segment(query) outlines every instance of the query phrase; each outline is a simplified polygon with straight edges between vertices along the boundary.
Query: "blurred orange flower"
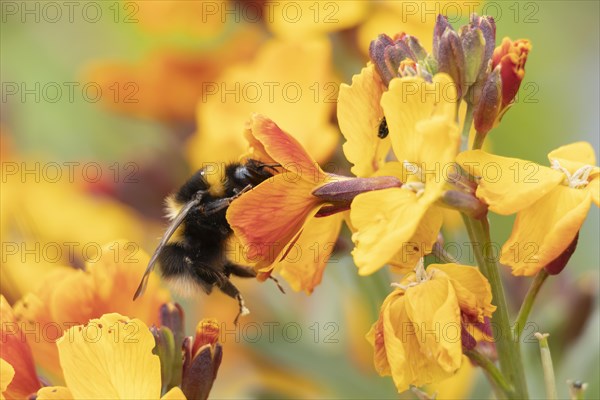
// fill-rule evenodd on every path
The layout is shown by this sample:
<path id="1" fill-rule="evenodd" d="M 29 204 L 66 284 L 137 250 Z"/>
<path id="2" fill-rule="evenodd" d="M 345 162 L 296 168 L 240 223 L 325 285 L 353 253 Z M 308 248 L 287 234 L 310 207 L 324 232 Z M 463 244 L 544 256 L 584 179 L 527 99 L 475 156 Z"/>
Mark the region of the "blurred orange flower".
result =
<path id="1" fill-rule="evenodd" d="M 19 323 L 16 319 L 12 309 L 4 297 L 0 294 L 0 324 L 1 340 L 2 346 L 0 346 L 0 391 L 2 395 L 2 399 L 15 399 L 28 398 L 31 394 L 35 394 L 41 385 L 37 376 L 31 350 L 27 342 L 27 333 L 22 331 Z"/>
<path id="2" fill-rule="evenodd" d="M 30 341 L 37 363 L 55 377 L 60 379 L 61 373 L 55 341 L 62 335 L 63 331 L 77 324 L 81 324 L 106 313 L 117 312 L 139 318 L 148 324 L 159 325 L 158 312 L 160 305 L 170 300 L 168 292 L 159 287 L 157 276 L 151 275 L 148 285 L 148 294 L 133 303 L 132 297 L 149 260 L 148 256 L 131 242 L 118 241 L 102 247 L 102 253 L 96 262 L 87 262 L 85 270 L 61 269 L 48 274 L 44 284 L 15 304 L 15 317 L 30 331 L 39 332 L 35 340 Z"/>
<path id="3" fill-rule="evenodd" d="M 197 111 L 198 124 L 197 131 L 188 143 L 187 149 L 188 157 L 193 167 L 202 168 L 208 163 L 236 162 L 246 149 L 243 131 L 244 124 L 252 113 L 277 116 L 279 125 L 285 130 L 292 133 L 297 141 L 319 162 L 325 161 L 332 155 L 338 142 L 339 133 L 330 121 L 336 100 L 337 83 L 333 80 L 331 70 L 331 44 L 325 39 L 286 41 L 272 39 L 264 44 L 252 63 L 235 65 L 224 71 L 218 81 L 209 83 L 203 98 L 199 101 Z"/>
<path id="4" fill-rule="evenodd" d="M 74 173 L 69 171 L 69 165 L 29 158 L 13 158 L 3 160 L 3 181 L 0 193 L 0 233 L 3 243 L 1 292 L 13 303 L 29 291 L 34 290 L 46 279 L 46 275 L 55 270 L 71 266 L 81 267 L 86 260 L 96 258 L 103 244 L 119 237 L 126 237 L 137 243 L 143 243 L 145 234 L 134 211 L 120 203 L 107 197 L 97 197 L 85 192 L 85 183 L 74 177 L 82 171 L 72 165 Z M 45 169 L 61 174 L 61 180 L 50 179 L 43 173 Z M 87 163 L 81 162 L 79 168 Z"/>

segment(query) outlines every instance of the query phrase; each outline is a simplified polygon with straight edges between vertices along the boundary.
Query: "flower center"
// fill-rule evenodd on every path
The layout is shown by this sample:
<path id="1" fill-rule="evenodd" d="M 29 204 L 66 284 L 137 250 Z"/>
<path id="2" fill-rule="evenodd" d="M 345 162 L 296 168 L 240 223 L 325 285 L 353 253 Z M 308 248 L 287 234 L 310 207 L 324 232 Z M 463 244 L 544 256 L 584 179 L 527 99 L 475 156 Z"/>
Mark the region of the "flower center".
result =
<path id="1" fill-rule="evenodd" d="M 401 289 L 405 291 L 412 287 L 416 286 L 420 284 L 429 280 L 429 278 L 426 273 L 424 265 L 424 259 L 425 258 L 421 257 L 418 262 L 414 270 L 415 274 L 416 274 L 414 282 L 411 282 L 406 285 L 401 284 L 395 282 L 390 284 L 392 287 L 396 287 Z"/>
<path id="2" fill-rule="evenodd" d="M 407 172 L 418 179 L 417 181 L 410 181 L 402 185 L 402 188 L 413 191 L 418 197 L 422 196 L 425 190 L 425 177 L 422 172 L 421 168 L 415 163 L 404 160 L 403 164 Z"/>
<path id="3" fill-rule="evenodd" d="M 575 188 L 577 189 L 584 188 L 589 184 L 588 179 L 590 174 L 593 170 L 593 166 L 589 165 L 585 165 L 577 170 L 572 174 L 565 168 L 561 166 L 558 160 L 551 160 L 551 168 L 561 172 L 565 175 L 565 179 L 563 180 L 563 184 L 571 188 Z"/>

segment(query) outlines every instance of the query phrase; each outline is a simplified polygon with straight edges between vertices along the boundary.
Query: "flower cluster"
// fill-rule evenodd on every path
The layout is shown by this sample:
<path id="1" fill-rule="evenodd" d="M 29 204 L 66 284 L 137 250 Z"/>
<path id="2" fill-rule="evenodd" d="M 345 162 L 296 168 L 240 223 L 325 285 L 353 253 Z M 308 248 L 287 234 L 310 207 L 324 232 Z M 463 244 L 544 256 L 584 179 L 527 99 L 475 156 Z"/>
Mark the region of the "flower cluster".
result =
<path id="1" fill-rule="evenodd" d="M 292 266 L 285 258 L 294 246 L 310 242 L 322 244 L 336 239 L 343 219 L 352 232 L 353 256 L 360 275 L 369 275 L 387 264 L 406 274 L 381 307 L 381 315 L 367 336 L 375 348 L 375 369 L 382 375 L 392 375 L 398 391 L 442 380 L 460 369 L 464 352 L 478 351 L 478 340 L 490 341 L 488 324 L 491 319 L 508 331 L 508 314 L 495 263 L 485 251 L 476 252 L 479 269 L 458 264 L 439 249 L 444 208 L 462 212 L 470 237 L 480 245 L 490 244 L 487 210 L 503 215 L 518 213 L 511 236 L 503 246 L 500 262 L 511 267 L 514 275 L 533 275 L 544 268 L 550 275 L 560 272 L 574 251 L 579 231 L 592 202 L 598 205 L 599 172 L 591 145 L 581 142 L 562 147 L 549 154 L 550 167 L 479 151 L 489 131 L 498 125 L 518 93 L 531 47 L 529 41 L 504 38 L 497 48 L 494 18 L 474 15 L 468 24 L 455 31 L 444 16 L 438 16 L 433 35 L 433 53 L 428 53 L 416 37 L 402 32 L 393 37 L 383 34 L 370 43 L 370 62 L 352 80 L 352 85 L 341 84 L 337 113 L 339 125 L 346 140 L 343 149 L 354 177 L 326 173 L 293 138 L 265 116 L 254 115 L 246 128 L 251 158 L 282 166 L 280 173 L 237 200 L 228 210 L 228 221 L 242 243 L 252 247 L 257 270 L 268 274 L 278 270 L 295 288 L 311 291 L 320 280 L 327 260 L 305 260 Z M 494 383 L 511 395 L 527 395 L 520 371 L 509 366 L 520 354 L 508 335 L 495 342 L 507 381 Z M 442 329 L 459 326 L 458 340 L 449 340 Z M 446 264 L 423 265 L 424 257 L 431 254 Z M 487 165 L 498 165 L 498 175 L 490 178 L 484 174 Z M 463 152 L 469 142 L 468 136 L 473 124 L 476 132 L 471 149 Z M 435 337 L 421 336 L 422 331 L 436 331 Z"/>

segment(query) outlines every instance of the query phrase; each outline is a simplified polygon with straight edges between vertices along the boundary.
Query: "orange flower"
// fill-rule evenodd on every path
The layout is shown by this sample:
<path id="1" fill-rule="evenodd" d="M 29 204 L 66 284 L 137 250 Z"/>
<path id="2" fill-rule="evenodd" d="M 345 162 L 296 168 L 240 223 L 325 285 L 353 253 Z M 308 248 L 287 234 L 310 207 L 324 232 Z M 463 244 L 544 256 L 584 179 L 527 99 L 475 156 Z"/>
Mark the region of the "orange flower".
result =
<path id="1" fill-rule="evenodd" d="M 46 283 L 37 290 L 28 294 L 15 305 L 15 316 L 28 330 L 40 332 L 41 340 L 30 341 L 37 364 L 59 378 L 61 373 L 55 341 L 62 335 L 63 331 L 77 324 L 82 324 L 92 319 L 113 311 L 137 317 L 149 324 L 159 324 L 158 314 L 159 306 L 169 300 L 168 292 L 158 286 L 157 278 L 152 276 L 149 282 L 148 291 L 150 295 L 133 302 L 132 297 L 150 258 L 130 242 L 119 241 L 103 247 L 101 257 L 95 262 L 88 262 L 85 270 L 63 269 L 53 272 L 47 276 Z"/>
<path id="2" fill-rule="evenodd" d="M 236 235 L 248 250 L 245 255 L 248 260 L 256 263 L 256 268 L 264 272 L 272 270 L 277 264 L 282 275 L 292 286 L 295 290 L 305 290 L 310 293 L 320 281 L 321 276 L 341 227 L 341 216 L 337 215 L 321 218 L 314 218 L 324 202 L 312 194 L 314 190 L 326 183 L 332 181 L 333 177 L 325 173 L 316 162 L 293 137 L 283 131 L 272 121 L 260 115 L 254 115 L 246 128 L 246 133 L 252 149 L 250 157 L 268 163 L 278 163 L 285 171 L 264 182 L 231 204 L 227 213 L 227 218 Z M 315 257 L 311 249 L 319 248 L 325 255 L 321 257 Z"/>
<path id="3" fill-rule="evenodd" d="M 0 362 L 2 362 L 2 378 L 3 380 L 12 368 L 12 377 L 6 385 L 2 384 L 1 390 L 4 399 L 15 399 L 28 398 L 31 394 L 35 394 L 41 385 L 37 377 L 31 350 L 27 342 L 27 334 L 21 330 L 21 324 L 16 320 L 12 309 L 4 297 L 0 294 L 0 329 L 1 333 Z"/>

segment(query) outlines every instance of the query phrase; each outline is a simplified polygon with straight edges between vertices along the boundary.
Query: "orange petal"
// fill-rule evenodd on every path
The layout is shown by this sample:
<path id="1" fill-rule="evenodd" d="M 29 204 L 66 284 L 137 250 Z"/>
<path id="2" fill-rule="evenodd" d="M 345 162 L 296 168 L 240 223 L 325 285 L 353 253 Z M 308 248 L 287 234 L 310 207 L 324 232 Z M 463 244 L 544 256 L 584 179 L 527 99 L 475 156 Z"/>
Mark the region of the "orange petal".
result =
<path id="1" fill-rule="evenodd" d="M 291 180 L 285 173 L 277 175 L 261 184 L 232 203 L 227 212 L 227 220 L 244 247 L 249 250 L 245 253 L 250 262 L 258 261 L 263 267 L 275 262 L 288 245 L 300 231 L 306 220 L 316 213 L 319 200 L 310 193 L 315 189 L 314 185 L 297 177 Z"/>
<path id="2" fill-rule="evenodd" d="M 354 175 L 361 177 L 371 176 L 384 162 L 391 146 L 389 136 L 383 140 L 378 137 L 378 131 L 383 115 L 383 110 L 379 103 L 385 88 L 379 76 L 375 71 L 373 65 L 369 63 L 359 74 L 353 76 L 351 86 L 342 83 L 339 91 L 337 112 L 338 122 L 342 133 L 346 140 L 343 146 L 344 153 L 349 162 L 354 165 L 351 170 Z"/>
<path id="3" fill-rule="evenodd" d="M 271 120 L 261 115 L 255 114 L 251 120 L 251 131 L 254 138 L 262 144 L 265 152 L 275 161 L 287 170 L 299 176 L 303 179 L 315 183 L 325 182 L 326 176 L 317 163 L 306 151 L 295 138 L 283 131 Z"/>
<path id="4" fill-rule="evenodd" d="M 14 376 L 7 389 L 5 394 L 8 399 L 26 398 L 30 395 L 36 393 L 41 386 L 37 376 L 31 350 L 28 344 L 27 335 L 34 340 L 45 340 L 41 337 L 39 325 L 34 337 L 30 331 L 25 332 L 22 330 L 23 324 L 16 319 L 12 309 L 4 297 L 0 294 L 0 329 L 1 335 L 0 358 L 10 364 L 14 370 Z"/>
<path id="5" fill-rule="evenodd" d="M 569 188 L 565 186 L 559 185 L 550 193 L 529 207 L 518 213 L 511 235 L 502 248 L 500 262 L 511 267 L 513 275 L 523 275 L 532 276 L 556 258 L 569 246 L 580 229 L 586 217 L 592 202 L 592 197 L 589 191 Z"/>
<path id="6" fill-rule="evenodd" d="M 328 262 L 334 263 L 339 261 L 330 258 L 334 249 L 340 231 L 343 218 L 343 214 L 339 213 L 327 217 L 319 218 L 310 218 L 303 227 L 301 235 L 287 254 L 285 258 L 275 266 L 283 278 L 289 283 L 293 290 L 298 291 L 302 290 L 309 294 L 320 283 L 325 268 Z"/>

